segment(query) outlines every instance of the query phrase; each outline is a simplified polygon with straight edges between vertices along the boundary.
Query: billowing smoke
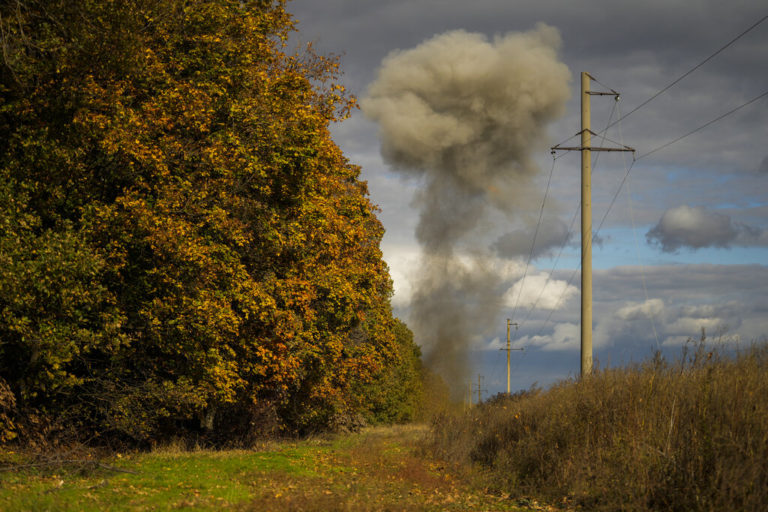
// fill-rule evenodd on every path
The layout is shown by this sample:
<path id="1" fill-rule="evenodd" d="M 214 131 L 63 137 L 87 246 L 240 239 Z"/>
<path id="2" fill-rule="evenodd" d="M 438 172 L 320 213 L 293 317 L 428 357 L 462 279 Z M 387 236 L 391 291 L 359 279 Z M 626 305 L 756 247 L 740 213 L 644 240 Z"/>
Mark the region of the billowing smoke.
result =
<path id="1" fill-rule="evenodd" d="M 555 28 L 540 24 L 533 31 L 509 34 L 489 40 L 486 36 L 458 30 L 439 35 L 412 49 L 394 52 L 385 58 L 362 106 L 365 114 L 379 124 L 383 157 L 396 171 L 423 179 L 424 186 L 415 199 L 421 210 L 416 236 L 423 249 L 423 262 L 413 298 L 409 322 L 425 351 L 427 363 L 451 381 L 464 383 L 468 344 L 473 336 L 482 335 L 499 313 L 502 302 L 498 269 L 486 248 L 475 247 L 476 231 L 491 212 L 502 212 L 510 221 L 518 211 L 530 209 L 541 196 L 531 181 L 538 171 L 530 156 L 545 145 L 544 125 L 562 114 L 569 92 L 570 71 L 558 60 L 559 34 Z"/>

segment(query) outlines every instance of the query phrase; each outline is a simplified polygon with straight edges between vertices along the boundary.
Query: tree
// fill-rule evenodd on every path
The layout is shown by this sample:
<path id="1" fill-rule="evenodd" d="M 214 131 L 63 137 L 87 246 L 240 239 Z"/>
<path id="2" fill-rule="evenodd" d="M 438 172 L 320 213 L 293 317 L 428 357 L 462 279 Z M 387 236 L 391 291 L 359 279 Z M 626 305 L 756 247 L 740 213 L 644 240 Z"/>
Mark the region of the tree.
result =
<path id="1" fill-rule="evenodd" d="M 396 422 L 403 423 L 417 418 L 424 405 L 424 382 L 420 348 L 414 343 L 413 334 L 405 324 L 396 319 L 393 329 L 397 346 L 396 359 L 389 364 L 383 371 L 379 372 L 371 382 L 363 384 L 361 395 L 366 396 L 372 405 L 367 413 L 371 422 Z"/>
<path id="2" fill-rule="evenodd" d="M 346 423 L 375 406 L 355 391 L 388 373 L 413 347 L 398 341 L 390 308 L 391 282 L 378 245 L 383 232 L 356 166 L 351 165 L 331 139 L 328 124 L 345 118 L 355 102 L 336 81 L 339 63 L 311 50 L 287 54 L 285 42 L 293 26 L 282 0 L 234 1 L 222 0 L 17 0 L 0 6 L 3 58 L 0 85 L 0 205 L 6 227 L 0 235 L 0 294 L 0 368 L 21 417 L 65 418 L 83 432 L 148 441 L 172 432 L 199 431 L 223 442 L 277 430 L 308 431 Z"/>

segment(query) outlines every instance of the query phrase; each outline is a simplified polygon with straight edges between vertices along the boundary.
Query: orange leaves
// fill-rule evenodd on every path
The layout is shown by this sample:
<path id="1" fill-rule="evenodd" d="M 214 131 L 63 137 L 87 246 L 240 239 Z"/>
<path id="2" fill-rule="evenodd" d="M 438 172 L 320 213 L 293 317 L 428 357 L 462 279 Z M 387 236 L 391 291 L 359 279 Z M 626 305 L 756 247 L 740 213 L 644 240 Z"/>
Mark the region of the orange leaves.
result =
<path id="1" fill-rule="evenodd" d="M 24 27 L 31 40 L 46 40 L 37 50 L 25 53 L 28 81 L 2 102 L 9 115 L 0 119 L 11 149 L 0 157 L 0 178 L 23 182 L 31 198 L 23 207 L 39 225 L 81 244 L 51 272 L 25 267 L 42 291 L 67 282 L 66 290 L 52 294 L 65 302 L 83 305 L 80 318 L 54 322 L 38 311 L 15 318 L 14 333 L 44 329 L 51 356 L 47 380 L 61 380 L 58 372 L 69 372 L 92 401 L 79 404 L 96 421 L 103 421 L 128 435 L 148 435 L 168 418 L 186 422 L 224 406 L 238 417 L 254 414 L 253 403 L 270 403 L 283 422 L 297 428 L 323 428 L 340 416 L 373 409 L 373 396 L 365 386 L 399 379 L 393 368 L 406 360 L 396 341 L 389 302 L 391 283 L 378 246 L 383 232 L 356 166 L 351 166 L 330 137 L 329 122 L 343 119 L 356 102 L 336 80 L 339 75 L 338 61 L 307 50 L 288 55 L 284 41 L 292 23 L 282 1 L 253 2 L 152 0 L 129 2 L 57 3 L 39 17 L 55 16 L 66 32 L 52 36 L 34 24 Z M 96 350 L 88 360 L 73 359 L 84 348 Z M 76 273 L 76 259 L 94 266 Z M 100 408 L 102 391 L 114 407 Z M 157 410 L 142 410 L 144 400 Z M 29 243 L 40 251 L 45 244 Z"/>

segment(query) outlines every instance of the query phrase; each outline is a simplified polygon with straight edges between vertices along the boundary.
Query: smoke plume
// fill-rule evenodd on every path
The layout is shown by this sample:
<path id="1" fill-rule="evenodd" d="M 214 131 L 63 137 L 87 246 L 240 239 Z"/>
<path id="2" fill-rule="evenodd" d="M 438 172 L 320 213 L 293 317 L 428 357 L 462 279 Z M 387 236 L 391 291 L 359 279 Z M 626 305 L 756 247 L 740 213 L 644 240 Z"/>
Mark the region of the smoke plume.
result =
<path id="1" fill-rule="evenodd" d="M 534 30 L 496 37 L 490 40 L 482 34 L 454 31 L 433 37 L 413 49 L 394 52 L 385 58 L 361 106 L 368 117 L 379 124 L 382 154 L 386 162 L 399 172 L 423 180 L 424 185 L 415 200 L 421 210 L 416 236 L 423 249 L 423 260 L 411 308 L 410 324 L 425 350 L 426 362 L 451 381 L 464 382 L 467 350 L 471 337 L 483 334 L 483 327 L 496 320 L 502 301 L 498 269 L 487 249 L 471 245 L 473 234 L 490 212 L 502 212 L 508 220 L 542 196 L 533 189 L 532 179 L 538 171 L 530 155 L 543 146 L 545 125 L 562 114 L 569 92 L 570 71 L 558 60 L 559 34 L 555 28 L 540 24 Z"/>

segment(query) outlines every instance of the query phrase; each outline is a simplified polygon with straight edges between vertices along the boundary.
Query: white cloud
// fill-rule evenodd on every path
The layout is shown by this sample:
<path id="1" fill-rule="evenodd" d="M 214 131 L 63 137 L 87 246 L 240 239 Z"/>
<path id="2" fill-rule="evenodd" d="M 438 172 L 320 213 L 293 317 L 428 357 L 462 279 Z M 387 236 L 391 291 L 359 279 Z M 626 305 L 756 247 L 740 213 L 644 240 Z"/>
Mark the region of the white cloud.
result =
<path id="1" fill-rule="evenodd" d="M 593 336 L 594 347 L 607 347 L 621 345 L 620 340 L 627 338 L 638 340 L 651 340 L 655 341 L 659 331 L 664 322 L 664 301 L 658 298 L 654 298 L 639 302 L 624 302 L 624 305 L 608 314 L 602 313 L 602 307 L 595 316 L 597 321 Z"/>
<path id="2" fill-rule="evenodd" d="M 685 335 L 686 332 L 690 336 L 695 336 L 704 328 L 707 332 L 711 334 L 726 328 L 727 322 L 722 318 L 717 317 L 705 318 L 681 317 L 675 319 L 664 327 L 667 333 Z"/>
<path id="3" fill-rule="evenodd" d="M 418 268 L 420 255 L 420 251 L 417 245 L 411 245 L 389 244 L 382 244 L 382 250 L 384 254 L 384 259 L 387 263 L 389 267 L 391 277 L 393 281 L 394 293 L 392 301 L 393 306 L 402 308 L 407 307 L 411 300 L 413 292 L 413 287 L 414 275 Z"/>
<path id="4" fill-rule="evenodd" d="M 635 320 L 639 318 L 647 318 L 658 317 L 663 309 L 664 305 L 663 301 L 660 299 L 649 299 L 642 303 L 638 304 L 634 303 L 618 309 L 615 315 L 618 319 L 625 321 Z"/>
<path id="5" fill-rule="evenodd" d="M 549 279 L 547 272 L 538 274 L 528 275 L 511 286 L 504 295 L 504 303 L 511 308 L 529 308 L 535 305 L 537 309 L 553 310 L 561 308 L 571 298 L 578 295 L 579 291 L 577 287 L 563 280 Z"/>
<path id="6" fill-rule="evenodd" d="M 580 346 L 580 328 L 579 324 L 569 323 L 565 322 L 556 324 L 551 334 L 547 335 L 541 335 L 527 336 L 520 339 L 516 344 L 517 347 L 528 347 L 532 346 L 539 347 L 546 351 L 555 350 L 567 350 L 578 349 Z"/>

